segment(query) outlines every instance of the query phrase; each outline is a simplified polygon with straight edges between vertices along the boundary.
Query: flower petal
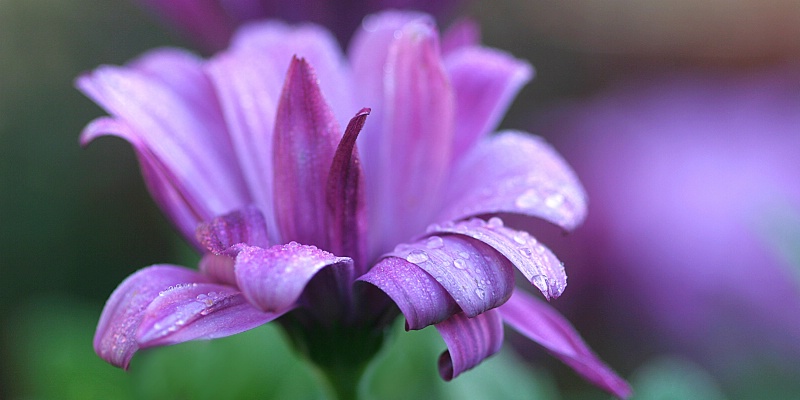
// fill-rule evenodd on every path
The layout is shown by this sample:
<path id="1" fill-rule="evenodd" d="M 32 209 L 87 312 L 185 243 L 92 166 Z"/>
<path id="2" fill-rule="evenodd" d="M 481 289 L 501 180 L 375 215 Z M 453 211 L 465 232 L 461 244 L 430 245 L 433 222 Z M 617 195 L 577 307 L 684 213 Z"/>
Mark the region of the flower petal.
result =
<path id="1" fill-rule="evenodd" d="M 435 278 L 416 265 L 403 258 L 393 257 L 386 257 L 376 264 L 364 275 L 357 280 L 367 282 L 377 287 L 387 294 L 398 307 L 405 317 L 407 330 L 416 330 L 442 321 L 459 312 L 459 308 L 454 299 Z"/>
<path id="2" fill-rule="evenodd" d="M 435 224 L 428 227 L 429 234 L 457 234 L 469 237 L 486 244 L 507 258 L 547 299 L 559 297 L 566 287 L 566 275 L 562 264 L 550 250 L 539 242 L 525 231 L 518 231 L 505 227 L 501 219 L 497 217 L 493 217 L 487 222 L 477 218 L 457 223 L 449 223 L 442 225 Z"/>
<path id="3" fill-rule="evenodd" d="M 262 247 L 269 247 L 269 242 L 266 224 L 263 216 L 257 208 L 251 206 L 216 218 L 209 222 L 200 224 L 197 229 L 196 234 L 198 240 L 203 246 L 214 254 L 235 257 L 239 250 L 231 247 L 240 244 Z"/>
<path id="4" fill-rule="evenodd" d="M 469 318 L 463 314 L 456 314 L 435 326 L 449 349 L 440 355 L 438 363 L 440 376 L 446 381 L 452 380 L 463 372 L 476 366 L 485 359 L 499 351 L 503 340 L 503 324 L 499 313 L 495 310 L 490 310 L 473 318 Z"/>
<path id="5" fill-rule="evenodd" d="M 218 338 L 233 335 L 254 328 L 279 317 L 284 313 L 266 313 L 252 306 L 238 290 L 233 287 L 209 283 L 192 283 L 168 287 L 155 298 L 144 311 L 142 320 L 136 332 L 136 339 L 142 349 L 150 347 L 169 345 L 193 340 Z"/>
<path id="6" fill-rule="evenodd" d="M 139 344 L 135 337 L 135 333 L 144 317 L 144 312 L 153 300 L 158 297 L 160 292 L 176 285 L 199 283 L 208 283 L 208 278 L 190 269 L 169 265 L 155 265 L 138 271 L 123 281 L 114 291 L 104 306 L 96 331 L 93 344 L 96 352 L 100 357 L 112 364 L 126 369 L 133 355 L 139 348 Z"/>
<path id="7" fill-rule="evenodd" d="M 363 127 L 370 109 L 366 108 L 361 110 L 349 123 L 335 153 L 328 177 L 326 190 L 328 239 L 330 250 L 334 253 L 354 258 L 355 274 L 360 275 L 366 271 L 366 250 L 365 245 L 366 219 L 364 185 L 364 179 L 356 143 L 357 136 Z"/>
<path id="8" fill-rule="evenodd" d="M 141 162 L 146 181 L 154 197 L 189 240 L 195 242 L 193 233 L 197 223 L 250 203 L 246 186 L 236 163 L 234 155 L 213 90 L 201 68 L 201 60 L 177 50 L 162 50 L 149 53 L 127 67 L 103 66 L 77 79 L 76 86 L 89 97 L 108 111 L 117 122 L 112 124 L 107 118 L 88 126 L 81 136 L 83 144 L 102 134 L 117 135 L 127 140 L 133 145 Z M 187 221 L 187 215 L 193 215 L 194 222 Z"/>
<path id="9" fill-rule="evenodd" d="M 585 219 L 587 203 L 585 191 L 572 170 L 556 151 L 541 138 L 519 132 L 505 132 L 486 138 L 464 157 L 448 182 L 446 208 L 438 220 L 456 220 L 476 215 L 506 212 L 539 217 L 568 229 L 574 228 Z"/>
<path id="10" fill-rule="evenodd" d="M 509 260 L 487 245 L 479 241 L 459 235 L 445 235 L 443 236 L 431 236 L 409 245 L 400 245 L 388 256 L 396 256 L 414 264 L 435 278 L 453 298 L 466 316 L 470 318 L 504 303 L 510 296 L 514 288 L 514 270 Z"/>
<path id="11" fill-rule="evenodd" d="M 273 150 L 273 160 L 275 208 L 277 221 L 283 241 L 297 241 L 328 248 L 325 221 L 327 209 L 324 190 L 337 144 L 341 135 L 338 125 L 320 91 L 314 71 L 305 60 L 294 58 L 289 69 L 277 112 Z"/>
<path id="12" fill-rule="evenodd" d="M 455 134 L 452 157 L 457 159 L 473 147 L 478 140 L 496 128 L 511 102 L 523 85 L 533 77 L 533 70 L 529 63 L 517 59 L 506 53 L 497 50 L 477 47 L 467 47 L 448 55 L 445 59 L 445 65 L 451 80 L 456 98 L 456 120 Z"/>
<path id="13" fill-rule="evenodd" d="M 211 253 L 205 253 L 202 257 L 199 263 L 199 269 L 202 274 L 208 277 L 213 281 L 231 286 L 237 286 L 234 269 L 235 259 L 228 255 L 218 255 Z"/>
<path id="14" fill-rule="evenodd" d="M 236 259 L 235 272 L 237 283 L 244 295 L 251 304 L 267 312 L 282 313 L 294 307 L 309 282 L 318 272 L 327 267 L 334 266 L 338 268 L 349 269 L 352 274 L 352 259 L 336 256 L 313 246 L 301 245 L 294 241 L 284 245 L 277 245 L 266 249 L 264 248 L 247 246 L 242 248 Z"/>
<path id="15" fill-rule="evenodd" d="M 376 233 L 372 247 L 378 249 L 409 239 L 426 225 L 438 208 L 442 184 L 450 165 L 450 148 L 452 144 L 454 109 L 454 97 L 441 59 L 437 33 L 434 26 L 421 20 L 415 20 L 403 26 L 391 44 L 384 68 L 386 72 L 383 89 L 381 132 L 365 142 L 367 157 L 375 157 L 367 176 L 367 186 L 371 217 L 370 223 Z"/>
<path id="16" fill-rule="evenodd" d="M 633 394 L 630 386 L 595 355 L 567 320 L 547 304 L 525 293 L 521 290 L 516 290 L 510 299 L 499 310 L 505 322 L 513 328 L 544 347 L 555 356 L 561 360 L 590 382 L 619 397 L 626 398 Z"/>
<path id="17" fill-rule="evenodd" d="M 342 125 L 348 121 L 357 105 L 353 101 L 353 76 L 349 65 L 338 43 L 328 30 L 320 26 L 309 24 L 289 25 L 276 21 L 270 21 L 263 23 L 254 23 L 246 25 L 237 31 L 231 47 L 236 51 L 248 54 L 248 58 L 258 65 L 271 64 L 271 68 L 283 79 L 293 57 L 305 59 L 314 69 L 322 94 L 327 100 L 338 122 Z"/>

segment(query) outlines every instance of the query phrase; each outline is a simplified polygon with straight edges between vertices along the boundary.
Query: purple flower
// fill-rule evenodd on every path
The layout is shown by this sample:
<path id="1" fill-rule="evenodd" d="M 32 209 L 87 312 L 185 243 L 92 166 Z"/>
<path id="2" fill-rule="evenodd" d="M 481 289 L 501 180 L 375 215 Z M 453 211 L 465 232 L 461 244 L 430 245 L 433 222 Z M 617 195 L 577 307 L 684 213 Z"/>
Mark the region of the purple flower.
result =
<path id="1" fill-rule="evenodd" d="M 170 265 L 151 266 L 132 275 L 112 294 L 101 316 L 94 343 L 96 352 L 113 365 L 126 367 L 137 349 L 234 334 L 276 319 L 318 365 L 365 363 L 380 346 L 383 334 L 399 308 L 410 330 L 435 325 L 449 347 L 438 360 L 442 378 L 449 380 L 500 350 L 504 322 L 539 343 L 593 383 L 623 398 L 631 389 L 593 354 L 566 320 L 544 302 L 515 289 L 515 268 L 547 298 L 560 296 L 567 282 L 561 261 L 526 232 L 505 227 L 498 212 L 541 218 L 570 230 L 582 221 L 586 206 L 584 192 L 570 168 L 546 142 L 527 134 L 509 131 L 490 136 L 517 90 L 533 76 L 531 66 L 504 53 L 448 33 L 440 45 L 433 21 L 424 14 L 390 12 L 367 17 L 346 59 L 329 33 L 313 25 L 293 27 L 274 22 L 248 26 L 238 33 L 230 49 L 206 61 L 176 49 L 154 51 L 125 67 L 104 66 L 78 79 L 77 86 L 113 116 L 96 119 L 82 133 L 83 144 L 105 134 L 120 136 L 134 145 L 147 185 L 156 201 L 187 239 L 205 254 L 197 271 Z"/>
<path id="2" fill-rule="evenodd" d="M 648 336 L 644 351 L 679 351 L 717 372 L 742 373 L 754 359 L 777 353 L 796 362 L 800 354 L 800 285 L 797 248 L 800 232 L 800 73 L 786 67 L 748 73 L 709 74 L 696 71 L 655 75 L 623 83 L 589 101 L 568 106 L 543 127 L 562 133 L 560 144 L 583 178 L 592 197 L 592 213 L 585 226 L 571 238 L 577 245 L 569 256 L 580 254 L 596 262 L 593 276 L 580 274 L 572 283 L 579 286 L 582 280 L 611 289 L 600 298 L 585 298 L 575 306 L 592 308 L 596 314 L 619 313 L 612 328 L 629 332 L 653 331 L 659 335 Z"/>
<path id="3" fill-rule="evenodd" d="M 331 28 L 341 43 L 345 43 L 361 22 L 364 16 L 387 8 L 406 8 L 442 15 L 453 9 L 461 1 L 455 0 L 425 1 L 415 0 L 346 0 L 333 2 L 324 0 L 299 0 L 290 2 L 266 0 L 137 0 L 146 7 L 151 9 L 204 48 L 211 50 L 219 50 L 225 48 L 238 26 L 250 21 L 266 18 L 274 18 L 292 22 L 312 22 Z"/>

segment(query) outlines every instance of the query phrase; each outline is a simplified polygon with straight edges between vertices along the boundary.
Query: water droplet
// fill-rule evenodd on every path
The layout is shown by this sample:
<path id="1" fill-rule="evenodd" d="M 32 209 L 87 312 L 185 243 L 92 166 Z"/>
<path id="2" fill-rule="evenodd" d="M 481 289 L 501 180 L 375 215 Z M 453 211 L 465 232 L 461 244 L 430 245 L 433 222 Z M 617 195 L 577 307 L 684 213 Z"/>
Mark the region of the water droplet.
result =
<path id="1" fill-rule="evenodd" d="M 467 223 L 469 227 L 474 228 L 480 228 L 485 226 L 486 222 L 483 220 L 479 218 L 474 218 L 470 220 Z"/>
<path id="2" fill-rule="evenodd" d="M 431 236 L 426 242 L 426 247 L 430 249 L 432 249 L 441 248 L 444 244 L 444 242 L 442 238 L 438 236 Z"/>
<path id="3" fill-rule="evenodd" d="M 475 289 L 475 293 L 482 301 L 485 297 L 485 290 L 481 288 L 477 288 Z"/>
<path id="4" fill-rule="evenodd" d="M 435 224 L 431 224 L 426 228 L 426 232 L 429 233 L 430 233 L 442 230 L 441 225 L 433 223 Z"/>
<path id="5" fill-rule="evenodd" d="M 414 250 L 406 256 L 406 260 L 412 263 L 416 264 L 425 262 L 429 260 L 428 254 L 421 250 Z"/>
<path id="6" fill-rule="evenodd" d="M 514 233 L 513 238 L 514 241 L 519 244 L 526 244 L 531 236 L 526 232 L 524 231 L 518 231 Z"/>
<path id="7" fill-rule="evenodd" d="M 527 258 L 531 258 L 533 255 L 533 251 L 528 247 L 522 247 L 518 250 L 520 254 Z"/>
<path id="8" fill-rule="evenodd" d="M 543 246 L 539 245 L 538 244 L 535 248 L 536 253 L 540 255 L 543 255 L 545 252 L 545 248 Z"/>
<path id="9" fill-rule="evenodd" d="M 458 253 L 458 256 L 464 259 L 468 259 L 470 258 L 470 254 L 462 251 Z"/>
<path id="10" fill-rule="evenodd" d="M 546 206 L 552 208 L 556 208 L 560 206 L 564 203 L 565 198 L 563 194 L 559 193 L 553 193 L 546 198 L 545 203 Z"/>
<path id="11" fill-rule="evenodd" d="M 536 287 L 541 291 L 544 291 L 549 293 L 548 288 L 547 280 L 545 276 L 543 275 L 537 275 L 532 278 L 532 284 Z"/>
<path id="12" fill-rule="evenodd" d="M 455 259 L 453 263 L 455 267 L 459 269 L 463 269 L 467 268 L 466 262 L 462 259 Z"/>
<path id="13" fill-rule="evenodd" d="M 515 202 L 516 206 L 522 208 L 526 209 L 527 208 L 531 208 L 537 205 L 541 201 L 539 195 L 535 189 L 529 189 L 517 198 Z"/>
<path id="14" fill-rule="evenodd" d="M 504 224 L 502 220 L 498 217 L 493 217 L 488 220 L 487 227 L 488 227 L 492 229 L 503 227 Z"/>

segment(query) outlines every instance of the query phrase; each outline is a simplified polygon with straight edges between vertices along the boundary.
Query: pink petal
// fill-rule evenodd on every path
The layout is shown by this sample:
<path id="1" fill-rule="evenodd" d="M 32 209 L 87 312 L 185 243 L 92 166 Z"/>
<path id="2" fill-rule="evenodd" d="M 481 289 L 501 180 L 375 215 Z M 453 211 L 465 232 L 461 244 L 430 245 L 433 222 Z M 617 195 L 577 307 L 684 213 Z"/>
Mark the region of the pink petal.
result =
<path id="1" fill-rule="evenodd" d="M 511 102 L 523 85 L 533 77 L 533 69 L 528 63 L 514 58 L 508 54 L 497 50 L 475 47 L 467 47 L 449 54 L 445 59 L 445 65 L 451 80 L 456 98 L 456 122 L 453 152 L 453 158 L 456 159 L 472 148 L 479 139 L 495 129 L 504 115 Z"/>
<path id="2" fill-rule="evenodd" d="M 196 233 L 198 241 L 207 249 L 218 256 L 222 254 L 234 257 L 238 254 L 238 249 L 232 248 L 236 245 L 246 245 L 262 247 L 267 247 L 269 242 L 266 224 L 260 211 L 254 207 L 246 207 L 246 208 L 218 217 L 207 223 L 203 223 L 198 226 Z"/>
<path id="3" fill-rule="evenodd" d="M 571 367 L 583 377 L 597 386 L 619 397 L 624 398 L 630 397 L 632 393 L 631 387 L 594 354 L 567 320 L 547 304 L 527 294 L 521 290 L 516 290 L 510 299 L 499 310 L 505 322 L 513 328 L 544 347 L 555 356 Z"/>
<path id="4" fill-rule="evenodd" d="M 406 318 L 406 330 L 413 330 L 421 329 L 429 325 L 443 321 L 459 311 L 458 306 L 448 292 L 429 274 L 417 266 L 403 258 L 393 257 L 388 257 L 381 260 L 364 275 L 357 279 L 376 286 L 388 295 L 397 306 Z"/>
<path id="5" fill-rule="evenodd" d="M 260 309 L 268 312 L 283 313 L 294 307 L 310 280 L 319 272 L 327 267 L 334 266 L 338 268 L 348 269 L 352 274 L 352 260 L 348 258 L 337 257 L 332 254 L 314 247 L 291 242 L 287 244 L 274 246 L 267 249 L 256 247 L 244 246 L 236 258 L 235 269 L 236 279 L 239 287 L 248 301 Z"/>
<path id="6" fill-rule="evenodd" d="M 485 359 L 499 351 L 503 340 L 503 325 L 499 313 L 495 310 L 490 310 L 473 318 L 469 318 L 463 314 L 457 314 L 435 326 L 444 340 L 448 348 L 439 358 L 438 364 L 440 375 L 445 381 L 449 381 L 462 373 L 476 366 Z"/>
<path id="7" fill-rule="evenodd" d="M 566 287 L 566 275 L 562 264 L 551 251 L 526 232 L 514 230 L 504 226 L 501 219 L 494 217 L 487 222 L 476 218 L 466 221 L 441 225 L 433 224 L 428 229 L 429 234 L 454 234 L 466 236 L 486 244 L 501 254 L 513 264 L 547 299 L 560 296 Z"/>
<path id="8" fill-rule="evenodd" d="M 289 68 L 277 112 L 273 151 L 273 160 L 275 208 L 277 222 L 284 242 L 292 240 L 329 248 L 327 241 L 325 187 L 336 147 L 341 134 L 339 127 L 321 93 L 313 70 L 305 60 L 295 58 Z"/>
<path id="9" fill-rule="evenodd" d="M 397 38 L 391 45 L 385 66 L 384 93 L 380 134 L 365 142 L 367 157 L 376 157 L 366 177 L 371 216 L 369 225 L 376 233 L 373 246 L 377 249 L 384 249 L 393 244 L 407 240 L 424 228 L 434 215 L 441 195 L 443 181 L 449 169 L 453 130 L 454 98 L 440 55 L 437 33 L 432 25 L 421 21 L 412 21 L 397 32 Z"/>
<path id="10" fill-rule="evenodd" d="M 154 197 L 189 240 L 194 241 L 193 232 L 197 223 L 249 203 L 247 189 L 235 159 L 215 94 L 201 68 L 201 60 L 185 53 L 174 50 L 162 50 L 149 53 L 127 67 L 104 66 L 78 78 L 77 87 L 111 114 L 114 119 L 105 118 L 88 126 L 81 136 L 83 144 L 103 134 L 117 135 L 127 140 L 133 145 L 141 162 L 146 181 Z M 194 217 L 192 222 L 187 221 L 189 216 Z"/>
<path id="11" fill-rule="evenodd" d="M 556 151 L 541 138 L 520 132 L 504 132 L 484 139 L 466 155 L 452 175 L 453 179 L 448 182 L 446 208 L 437 220 L 456 220 L 476 215 L 506 212 L 539 217 L 556 224 L 566 229 L 572 229 L 585 219 L 587 203 L 586 193 L 572 170 Z"/>
<path id="12" fill-rule="evenodd" d="M 236 288 L 224 285 L 205 283 L 192 283 L 169 287 L 162 291 L 145 309 L 141 323 L 136 332 L 136 339 L 142 349 L 150 347 L 169 345 L 193 340 L 218 338 L 233 335 L 254 328 L 279 317 L 283 313 L 266 313 L 252 306 Z"/>
<path id="13" fill-rule="evenodd" d="M 459 235 L 445 235 L 443 236 L 431 236 L 409 245 L 401 245 L 388 255 L 404 259 L 428 273 L 449 293 L 466 316 L 470 318 L 502 304 L 509 298 L 514 288 L 514 270 L 509 260 L 484 243 Z M 428 321 L 429 324 L 439 321 Z"/>
<path id="14" fill-rule="evenodd" d="M 347 256 L 353 258 L 355 262 L 355 274 L 360 275 L 366 271 L 365 259 L 366 255 L 365 241 L 366 221 L 364 186 L 364 180 L 357 149 L 355 145 L 359 133 L 363 127 L 370 110 L 366 108 L 361 110 L 349 123 L 335 153 L 328 177 L 326 192 L 327 210 L 328 242 L 333 253 Z"/>

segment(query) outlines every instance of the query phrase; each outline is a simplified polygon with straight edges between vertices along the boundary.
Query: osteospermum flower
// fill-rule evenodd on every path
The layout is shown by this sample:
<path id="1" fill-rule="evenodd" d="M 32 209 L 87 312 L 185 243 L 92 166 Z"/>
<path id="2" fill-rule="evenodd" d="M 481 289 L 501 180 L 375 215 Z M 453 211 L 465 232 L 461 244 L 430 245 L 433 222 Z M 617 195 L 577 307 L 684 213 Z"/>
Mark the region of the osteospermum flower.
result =
<path id="1" fill-rule="evenodd" d="M 566 276 L 560 260 L 526 232 L 505 227 L 498 212 L 546 219 L 569 230 L 582 221 L 585 211 L 585 193 L 571 170 L 547 143 L 529 134 L 510 131 L 490 135 L 516 91 L 532 76 L 531 66 L 505 53 L 446 36 L 441 46 L 432 20 L 424 14 L 391 12 L 368 17 L 344 58 L 330 34 L 313 25 L 292 27 L 271 21 L 242 29 L 228 50 L 206 61 L 174 48 L 154 51 L 124 67 L 104 66 L 78 79 L 77 86 L 112 115 L 94 120 L 81 135 L 84 144 L 103 134 L 120 136 L 134 145 L 149 191 L 175 225 L 204 254 L 198 270 L 169 265 L 150 266 L 132 275 L 115 290 L 102 313 L 94 341 L 96 353 L 112 364 L 126 368 L 137 349 L 232 335 L 276 319 L 307 356 L 339 383 L 356 379 L 382 343 L 383 334 L 400 309 L 410 330 L 434 325 L 449 348 L 439 358 L 439 373 L 448 381 L 500 350 L 504 322 L 540 344 L 593 383 L 624 398 L 630 388 L 592 353 L 567 321 L 544 302 L 515 288 L 515 268 L 546 298 L 558 297 L 566 287 Z"/>

